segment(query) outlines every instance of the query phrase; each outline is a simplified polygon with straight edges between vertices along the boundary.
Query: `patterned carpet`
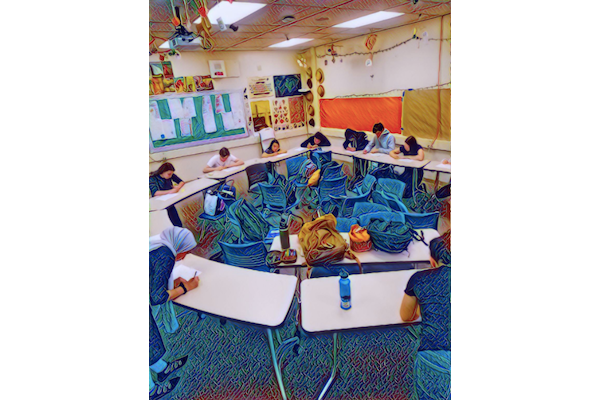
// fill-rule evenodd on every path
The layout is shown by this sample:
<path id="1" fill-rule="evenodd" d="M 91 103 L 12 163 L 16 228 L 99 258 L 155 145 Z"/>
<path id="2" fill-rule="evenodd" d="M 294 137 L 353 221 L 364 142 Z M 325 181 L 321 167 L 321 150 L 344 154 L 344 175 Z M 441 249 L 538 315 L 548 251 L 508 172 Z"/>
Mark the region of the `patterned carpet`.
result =
<path id="1" fill-rule="evenodd" d="M 259 327 L 228 321 L 223 325 L 217 317 L 207 316 L 202 319 L 196 314 L 175 305 L 177 314 L 186 314 L 179 318 L 180 329 L 171 335 L 161 330 L 167 350 L 165 360 L 169 361 L 186 355 L 190 356 L 187 364 L 168 378 L 180 376 L 181 380 L 175 390 L 162 399 L 244 400 L 249 399 L 274 400 L 281 399 L 271 359 L 266 331 Z M 347 332 L 340 335 L 342 345 L 339 358 L 339 372 L 325 399 L 405 399 L 416 400 L 412 371 L 418 345 L 418 326 L 407 326 L 356 332 Z M 282 359 L 283 380 L 289 399 L 303 400 L 316 399 L 329 377 L 333 344 L 331 335 L 308 335 L 301 333 L 299 346 L 289 351 Z M 294 336 L 297 305 L 295 300 L 291 310 L 279 332 L 283 340 Z"/>

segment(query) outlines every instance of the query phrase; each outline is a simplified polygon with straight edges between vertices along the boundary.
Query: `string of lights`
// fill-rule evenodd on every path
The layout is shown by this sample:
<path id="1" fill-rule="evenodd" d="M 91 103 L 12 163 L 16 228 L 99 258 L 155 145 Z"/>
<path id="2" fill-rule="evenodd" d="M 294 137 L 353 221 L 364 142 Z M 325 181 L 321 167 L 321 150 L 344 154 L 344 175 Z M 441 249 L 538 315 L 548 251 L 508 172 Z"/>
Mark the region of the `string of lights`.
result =
<path id="1" fill-rule="evenodd" d="M 444 86 L 449 85 L 451 84 L 450 80 L 449 82 L 438 85 L 433 85 L 433 86 L 417 88 L 413 89 L 414 88 L 408 89 L 393 89 L 385 92 L 372 94 L 360 94 L 344 95 L 333 97 L 332 99 L 342 98 L 365 97 L 371 97 L 383 95 L 393 92 L 397 91 L 416 90 L 425 90 L 430 89 L 441 88 Z"/>
<path id="2" fill-rule="evenodd" d="M 389 51 L 401 46 L 413 40 L 425 40 L 419 37 L 412 37 L 404 41 L 396 44 L 388 48 L 379 50 L 372 52 L 354 52 L 346 54 L 338 54 L 334 55 L 330 54 L 317 55 L 316 58 L 323 58 L 331 56 L 336 57 L 334 58 L 356 55 L 365 55 L 367 56 Z M 440 38 L 436 39 L 427 39 L 433 41 L 450 41 L 450 38 Z"/>

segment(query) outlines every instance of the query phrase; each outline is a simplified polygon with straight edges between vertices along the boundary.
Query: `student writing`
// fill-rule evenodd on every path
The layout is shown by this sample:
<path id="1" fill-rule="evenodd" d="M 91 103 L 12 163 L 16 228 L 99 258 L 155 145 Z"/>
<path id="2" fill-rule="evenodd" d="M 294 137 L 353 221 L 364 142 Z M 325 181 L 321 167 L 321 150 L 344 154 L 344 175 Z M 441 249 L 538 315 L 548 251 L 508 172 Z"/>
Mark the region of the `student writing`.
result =
<path id="1" fill-rule="evenodd" d="M 227 148 L 224 147 L 220 149 L 219 154 L 214 156 L 208 161 L 207 166 L 203 170 L 204 173 L 215 171 L 220 171 L 226 168 L 230 167 L 239 166 L 244 164 L 244 162 L 231 154 Z"/>

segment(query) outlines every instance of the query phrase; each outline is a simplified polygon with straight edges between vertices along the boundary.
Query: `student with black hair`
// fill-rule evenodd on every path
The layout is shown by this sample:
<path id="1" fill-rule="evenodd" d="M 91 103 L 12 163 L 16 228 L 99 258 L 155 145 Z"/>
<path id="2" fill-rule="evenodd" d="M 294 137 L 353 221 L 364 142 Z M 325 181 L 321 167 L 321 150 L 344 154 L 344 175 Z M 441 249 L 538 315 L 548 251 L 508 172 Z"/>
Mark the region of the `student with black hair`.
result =
<path id="1" fill-rule="evenodd" d="M 301 147 L 311 149 L 315 149 L 319 147 L 322 147 L 331 146 L 331 144 L 327 138 L 321 132 L 317 132 L 316 134 L 310 137 L 305 141 L 301 144 Z"/>
<path id="2" fill-rule="evenodd" d="M 262 157 L 265 158 L 275 156 L 281 154 L 286 153 L 286 151 L 281 149 L 279 142 L 275 139 L 273 139 L 270 144 L 268 148 L 263 152 Z"/>
<path id="3" fill-rule="evenodd" d="M 365 149 L 369 142 L 366 133 L 362 132 L 358 132 L 351 129 L 346 129 L 345 134 L 346 141 L 343 144 L 344 149 L 351 151 L 361 151 Z"/>
<path id="4" fill-rule="evenodd" d="M 233 156 L 227 148 L 224 147 L 220 149 L 219 154 L 214 156 L 208 161 L 207 166 L 203 170 L 204 173 L 215 171 L 220 171 L 226 168 L 231 167 L 243 165 L 244 161 L 238 159 L 237 157 Z"/>
<path id="5" fill-rule="evenodd" d="M 421 325 L 420 342 L 414 366 L 415 382 L 419 399 L 450 399 L 450 366 L 451 346 L 450 299 L 451 293 L 450 266 L 451 262 L 450 245 L 450 230 L 440 237 L 434 239 L 429 243 L 431 268 L 426 270 L 417 272 L 411 276 L 406 287 L 400 310 L 400 315 L 403 321 L 414 321 L 421 315 Z"/>
<path id="6" fill-rule="evenodd" d="M 390 152 L 390 156 L 395 159 L 400 159 L 405 158 L 420 161 L 424 160 L 424 150 L 418 143 L 414 136 L 410 136 L 406 138 L 405 143 L 398 148 Z M 404 171 L 399 177 L 406 185 L 405 191 L 403 197 L 408 198 L 412 197 L 412 189 L 414 168 L 406 167 Z M 423 178 L 423 169 L 419 168 L 417 171 L 417 185 L 420 184 Z"/>
<path id="7" fill-rule="evenodd" d="M 389 154 L 394 150 L 395 144 L 395 139 L 388 129 L 384 128 L 383 124 L 377 122 L 373 127 L 373 132 L 375 135 L 368 144 L 363 151 L 364 154 L 370 153 L 380 153 Z"/>
<path id="8" fill-rule="evenodd" d="M 149 185 L 152 197 L 174 193 L 177 193 L 185 184 L 178 176 L 174 174 L 175 170 L 174 166 L 170 163 L 163 163 L 157 170 L 150 173 L 149 181 Z M 172 185 L 174 181 L 175 185 Z"/>

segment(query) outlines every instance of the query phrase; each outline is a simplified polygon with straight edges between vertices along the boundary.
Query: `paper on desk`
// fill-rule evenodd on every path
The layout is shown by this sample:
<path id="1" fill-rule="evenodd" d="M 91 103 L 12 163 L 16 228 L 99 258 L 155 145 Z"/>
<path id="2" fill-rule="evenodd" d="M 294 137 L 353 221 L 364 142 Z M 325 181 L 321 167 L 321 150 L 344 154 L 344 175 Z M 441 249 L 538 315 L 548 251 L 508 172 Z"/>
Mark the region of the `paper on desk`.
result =
<path id="1" fill-rule="evenodd" d="M 445 164 L 441 163 L 436 166 L 436 167 L 441 168 L 451 169 L 451 165 L 449 164 Z"/>
<path id="2" fill-rule="evenodd" d="M 157 198 L 158 200 L 165 201 L 170 199 L 178 195 L 176 194 L 178 193 L 171 193 L 173 194 L 169 194 L 158 196 Z"/>
<path id="3" fill-rule="evenodd" d="M 407 159 L 401 158 L 403 159 L 399 159 L 399 161 L 407 162 L 411 162 L 415 161 L 411 159 Z"/>
<path id="4" fill-rule="evenodd" d="M 307 149 L 300 147 L 296 148 L 295 148 L 292 150 L 290 151 L 303 151 Z"/>
<path id="5" fill-rule="evenodd" d="M 174 287 L 174 280 L 178 278 L 182 278 L 186 280 L 191 280 L 196 272 L 196 276 L 200 276 L 201 272 L 186 266 L 182 264 L 177 264 L 173 269 L 170 277 L 168 283 L 168 290 L 172 290 Z"/>

